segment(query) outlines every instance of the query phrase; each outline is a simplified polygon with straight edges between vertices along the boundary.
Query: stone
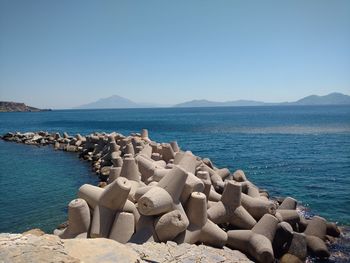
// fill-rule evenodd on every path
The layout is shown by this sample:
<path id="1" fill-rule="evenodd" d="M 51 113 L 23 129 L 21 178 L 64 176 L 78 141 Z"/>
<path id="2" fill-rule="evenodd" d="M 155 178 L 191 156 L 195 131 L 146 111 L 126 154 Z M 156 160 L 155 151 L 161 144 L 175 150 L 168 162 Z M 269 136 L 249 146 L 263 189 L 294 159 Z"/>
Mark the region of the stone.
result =
<path id="1" fill-rule="evenodd" d="M 247 262 L 252 263 L 251 259 L 248 259 L 246 255 L 237 250 L 233 250 L 226 247 L 222 249 L 214 248 L 209 246 L 201 245 L 191 245 L 186 243 L 178 245 L 173 242 L 160 243 L 152 242 L 148 242 L 141 245 L 137 244 L 130 243 L 126 244 L 133 249 L 138 253 L 142 260 L 142 262 L 169 262 L 188 263 L 192 262 L 211 263 L 243 263 Z"/>

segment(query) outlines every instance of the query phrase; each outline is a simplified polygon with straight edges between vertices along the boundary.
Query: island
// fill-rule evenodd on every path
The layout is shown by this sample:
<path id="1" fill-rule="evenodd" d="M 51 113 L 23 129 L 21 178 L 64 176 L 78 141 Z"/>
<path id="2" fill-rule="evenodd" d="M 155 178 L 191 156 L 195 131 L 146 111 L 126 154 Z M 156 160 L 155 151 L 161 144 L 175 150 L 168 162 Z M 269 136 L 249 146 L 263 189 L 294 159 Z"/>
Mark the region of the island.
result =
<path id="1" fill-rule="evenodd" d="M 28 106 L 24 103 L 2 101 L 1 101 L 0 102 L 0 112 L 32 112 L 47 111 L 51 111 L 51 109 L 41 109 L 29 106 Z"/>

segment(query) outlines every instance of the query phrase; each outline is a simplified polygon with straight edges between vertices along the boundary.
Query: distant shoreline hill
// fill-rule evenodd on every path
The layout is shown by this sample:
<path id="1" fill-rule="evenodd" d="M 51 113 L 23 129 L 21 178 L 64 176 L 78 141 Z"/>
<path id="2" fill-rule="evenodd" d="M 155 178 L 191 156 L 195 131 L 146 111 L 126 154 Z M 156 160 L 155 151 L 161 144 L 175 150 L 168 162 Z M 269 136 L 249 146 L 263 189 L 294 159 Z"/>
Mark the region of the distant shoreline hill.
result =
<path id="1" fill-rule="evenodd" d="M 0 112 L 34 112 L 47 111 L 51 111 L 51 109 L 41 109 L 29 106 L 23 103 L 14 102 L 0 101 Z"/>
<path id="2" fill-rule="evenodd" d="M 114 95 L 107 98 L 103 98 L 93 102 L 76 107 L 76 109 L 105 109 L 126 108 L 148 108 L 165 107 L 165 105 L 159 105 L 151 103 L 138 103 L 126 98 L 116 95 Z"/>
<path id="3" fill-rule="evenodd" d="M 294 102 L 270 103 L 263 102 L 259 101 L 247 100 L 238 100 L 234 101 L 218 102 L 206 100 L 194 100 L 174 105 L 174 107 L 212 107 L 245 106 L 289 106 L 289 105 L 293 106 L 304 105 L 302 106 L 311 105 L 315 105 L 313 106 L 320 105 L 350 105 L 350 96 L 340 93 L 331 93 L 324 96 L 312 95 L 305 97 Z"/>
<path id="4" fill-rule="evenodd" d="M 110 109 L 133 108 L 148 108 L 171 107 L 221 107 L 244 106 L 277 106 L 300 105 L 350 105 L 350 96 L 340 93 L 331 93 L 324 96 L 311 95 L 294 102 L 270 103 L 263 102 L 259 101 L 247 100 L 238 100 L 234 101 L 218 102 L 206 100 L 194 100 L 174 105 L 161 105 L 153 103 L 138 103 L 126 98 L 116 95 L 111 96 L 107 98 L 103 98 L 91 103 L 85 104 L 77 107 L 74 109 Z"/>

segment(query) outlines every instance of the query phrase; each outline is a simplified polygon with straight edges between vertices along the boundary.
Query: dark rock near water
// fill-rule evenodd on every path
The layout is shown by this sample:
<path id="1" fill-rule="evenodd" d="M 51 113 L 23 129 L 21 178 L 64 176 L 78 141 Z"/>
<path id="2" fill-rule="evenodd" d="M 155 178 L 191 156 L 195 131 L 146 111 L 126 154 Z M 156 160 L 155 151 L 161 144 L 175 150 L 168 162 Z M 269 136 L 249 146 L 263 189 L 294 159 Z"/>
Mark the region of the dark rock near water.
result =
<path id="1" fill-rule="evenodd" d="M 41 109 L 29 106 L 23 103 L 13 102 L 0 101 L 0 112 L 31 112 L 46 111 L 50 111 L 50 109 Z"/>

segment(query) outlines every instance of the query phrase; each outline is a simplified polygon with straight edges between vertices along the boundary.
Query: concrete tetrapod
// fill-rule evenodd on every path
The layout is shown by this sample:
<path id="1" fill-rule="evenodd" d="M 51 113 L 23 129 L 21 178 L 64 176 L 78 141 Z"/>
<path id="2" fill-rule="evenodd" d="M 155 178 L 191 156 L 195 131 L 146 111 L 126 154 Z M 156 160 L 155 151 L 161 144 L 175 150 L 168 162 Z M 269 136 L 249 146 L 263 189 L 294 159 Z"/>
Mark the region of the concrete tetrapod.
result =
<path id="1" fill-rule="evenodd" d="M 222 192 L 224 188 L 225 184 L 220 176 L 211 168 L 205 164 L 204 163 L 198 167 L 198 170 L 201 171 L 206 171 L 209 173 L 212 184 L 214 186 L 215 190 L 221 193 L 223 193 Z"/>
<path id="2" fill-rule="evenodd" d="M 109 235 L 109 238 L 124 244 L 128 242 L 133 234 L 135 229 L 134 221 L 134 216 L 132 213 L 124 212 L 117 212 Z"/>
<path id="3" fill-rule="evenodd" d="M 251 230 L 232 230 L 227 232 L 228 236 L 227 246 L 233 249 L 237 249 L 243 252 L 248 254 L 252 257 L 258 262 L 265 263 L 270 263 L 274 261 L 274 255 L 272 245 L 278 222 L 277 218 L 271 215 L 265 214 L 257 223 Z"/>
<path id="4" fill-rule="evenodd" d="M 174 152 L 176 153 L 180 151 L 180 148 L 177 142 L 178 141 L 173 141 L 171 142 L 170 143 L 170 144 Z"/>
<path id="5" fill-rule="evenodd" d="M 169 172 L 166 176 L 161 179 L 157 185 L 153 187 L 142 196 L 138 201 L 138 208 L 141 214 L 146 215 L 157 215 L 166 213 L 173 210 L 177 209 L 177 206 L 181 205 L 179 201 L 182 192 L 188 175 L 188 173 L 180 167 L 175 165 Z"/>
<path id="6" fill-rule="evenodd" d="M 190 197 L 191 193 L 196 192 L 203 192 L 205 187 L 204 184 L 201 179 L 200 179 L 190 172 L 188 172 L 188 176 L 185 183 L 180 199 L 181 203 L 185 204 L 186 202 Z"/>
<path id="7" fill-rule="evenodd" d="M 276 258 L 279 258 L 286 253 L 287 253 L 292 241 L 293 237 L 293 229 L 291 225 L 289 223 L 285 222 L 280 222 L 279 224 L 278 222 L 276 233 L 272 243 L 273 247 L 274 254 Z"/>
<path id="8" fill-rule="evenodd" d="M 144 141 L 148 142 L 152 142 L 151 141 L 149 137 L 149 134 L 147 129 L 142 129 L 141 133 L 141 137 Z"/>
<path id="9" fill-rule="evenodd" d="M 241 184 L 231 181 L 229 181 L 226 185 L 220 201 L 215 204 L 208 209 L 208 218 L 213 222 L 217 224 L 228 223 L 236 227 L 244 229 L 250 229 L 256 224 L 255 220 L 241 204 Z"/>
<path id="10" fill-rule="evenodd" d="M 278 209 L 283 210 L 295 210 L 297 207 L 297 200 L 291 197 L 286 197 L 283 201 L 279 206 Z"/>
<path id="11" fill-rule="evenodd" d="M 266 214 L 268 214 L 275 215 L 276 211 L 276 206 L 273 202 L 265 200 L 261 198 L 254 198 L 243 193 L 242 192 L 241 199 L 242 205 L 257 221 L 261 218 Z"/>
<path id="12" fill-rule="evenodd" d="M 197 163 L 197 159 L 195 155 L 194 155 L 190 152 L 186 152 L 182 154 L 177 153 L 176 155 L 180 157 L 176 163 L 174 164 L 178 164 L 181 167 L 186 171 L 190 173 L 195 174 L 196 170 Z"/>
<path id="13" fill-rule="evenodd" d="M 55 229 L 54 234 L 59 236 L 60 238 L 65 239 L 79 237 L 87 237 L 87 233 L 89 229 L 90 225 L 90 212 L 89 207 L 86 201 L 80 198 L 71 201 L 68 206 L 68 223 L 69 221 L 68 227 L 63 230 L 64 231 L 56 230 Z"/>
<path id="14" fill-rule="evenodd" d="M 108 184 L 110 184 L 114 181 L 119 177 L 121 173 L 121 169 L 123 168 L 119 167 L 116 167 L 112 166 L 109 171 L 108 182 Z"/>
<path id="15" fill-rule="evenodd" d="M 186 243 L 193 244 L 198 242 L 215 247 L 222 247 L 226 244 L 227 240 L 227 233 L 223 230 L 217 225 L 208 219 L 207 214 L 207 203 L 205 194 L 198 192 L 193 192 L 187 204 L 186 213 L 188 216 L 190 224 L 186 231 L 179 235 L 180 236 L 174 240 L 178 243 Z"/>
<path id="16" fill-rule="evenodd" d="M 176 158 L 175 157 L 175 151 L 174 153 L 173 149 L 170 144 L 164 143 L 163 145 L 162 143 L 161 156 L 162 154 L 162 159 L 167 163 L 172 159 Z"/>
<path id="17" fill-rule="evenodd" d="M 197 172 L 196 176 L 200 179 L 201 179 L 204 185 L 204 190 L 199 192 L 203 192 L 206 196 L 207 198 L 207 202 L 209 201 L 213 201 L 217 202 L 220 201 L 221 197 L 221 195 L 216 192 L 212 185 L 209 173 L 206 171 L 197 171 Z"/>
<path id="18" fill-rule="evenodd" d="M 154 225 L 158 241 L 161 242 L 171 241 L 172 240 L 182 232 L 185 231 L 188 226 L 189 222 L 186 218 L 183 218 L 183 214 L 182 212 L 178 210 L 174 210 L 163 215 L 156 219 Z"/>
<path id="19" fill-rule="evenodd" d="M 141 182 L 141 175 L 139 171 L 138 166 L 136 163 L 135 159 L 132 157 L 126 157 L 124 159 L 120 174 L 120 177 L 124 177 L 129 180 L 129 184 L 131 185 L 131 188 L 128 199 L 134 202 L 134 195 L 137 189 L 143 185 Z"/>
<path id="20" fill-rule="evenodd" d="M 135 157 L 136 161 L 137 161 L 138 169 L 141 174 L 141 179 L 143 182 L 147 182 L 147 179 L 153 175 L 155 171 L 158 167 L 156 162 L 154 161 L 149 159 L 141 154 Z"/>
<path id="21" fill-rule="evenodd" d="M 307 247 L 310 252 L 316 256 L 322 258 L 326 258 L 330 256 L 330 254 L 324 241 L 323 241 L 325 237 L 327 229 L 327 227 L 326 220 L 323 218 L 318 216 L 314 216 L 308 224 L 304 233 L 306 237 Z"/>
<path id="22" fill-rule="evenodd" d="M 100 197 L 97 205 L 94 209 L 93 217 L 91 226 L 90 235 L 92 237 L 108 237 L 115 217 L 116 212 L 121 211 L 126 203 L 131 187 L 130 183 L 126 178 L 122 177 L 118 177 L 115 181 L 107 186 Z"/>
<path id="23" fill-rule="evenodd" d="M 236 170 L 233 174 L 233 179 L 238 182 L 242 182 L 247 181 L 247 179 L 244 172 L 241 170 Z"/>
<path id="24" fill-rule="evenodd" d="M 78 193 L 78 197 L 84 199 L 90 207 L 90 211 L 93 211 L 98 204 L 100 198 L 105 190 L 102 188 L 87 184 L 84 184 L 84 185 L 80 187 Z M 127 199 L 124 205 L 121 210 L 122 211 L 131 213 L 134 215 L 135 225 L 136 225 L 140 217 L 140 215 L 134 203 Z"/>

